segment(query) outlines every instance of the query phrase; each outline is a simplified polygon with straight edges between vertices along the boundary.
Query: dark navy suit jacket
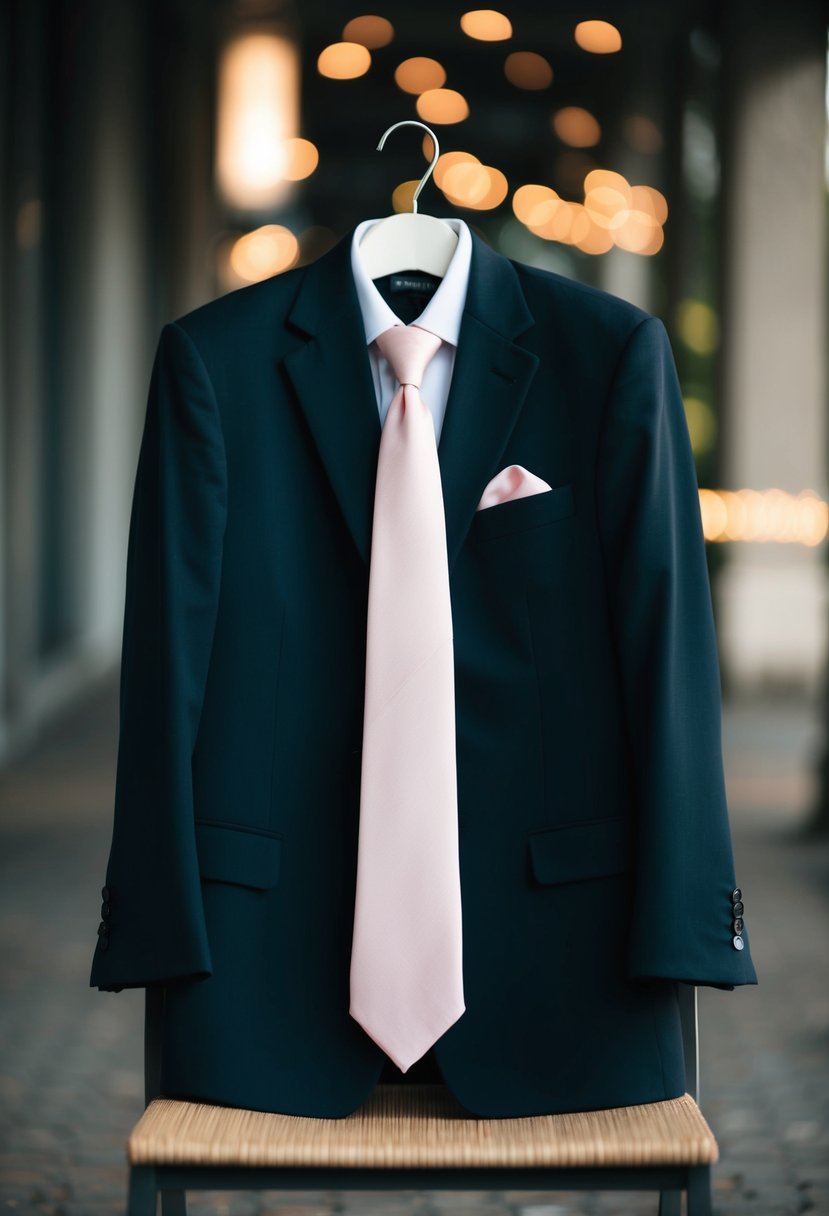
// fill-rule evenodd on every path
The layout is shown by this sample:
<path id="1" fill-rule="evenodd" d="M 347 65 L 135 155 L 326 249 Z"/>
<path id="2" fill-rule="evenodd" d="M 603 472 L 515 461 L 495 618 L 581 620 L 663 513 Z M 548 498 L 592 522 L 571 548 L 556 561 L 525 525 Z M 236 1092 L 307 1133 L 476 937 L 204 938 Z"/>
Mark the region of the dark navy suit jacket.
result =
<path id="1" fill-rule="evenodd" d="M 672 350 L 661 320 L 609 293 L 506 259 L 474 235 L 469 287 L 439 451 L 445 505 L 454 631 L 465 1012 L 433 1049 L 443 1080 L 470 1112 L 484 1116 L 524 1115 L 659 1101 L 685 1092 L 676 981 L 727 988 L 756 982 L 746 928 L 734 947 L 734 869 L 722 766 L 720 678 L 695 468 Z M 224 295 L 163 326 L 152 372 L 129 530 L 114 828 L 91 985 L 110 990 L 153 984 L 166 985 L 162 1085 L 166 1095 L 304 1115 L 343 1116 L 363 1102 L 381 1075 L 386 1056 L 349 1015 L 348 981 L 356 865 L 367 596 L 375 473 L 381 427 L 349 261 L 350 233 L 315 263 Z M 475 512 L 486 482 L 509 463 L 522 463 L 553 490 Z"/>

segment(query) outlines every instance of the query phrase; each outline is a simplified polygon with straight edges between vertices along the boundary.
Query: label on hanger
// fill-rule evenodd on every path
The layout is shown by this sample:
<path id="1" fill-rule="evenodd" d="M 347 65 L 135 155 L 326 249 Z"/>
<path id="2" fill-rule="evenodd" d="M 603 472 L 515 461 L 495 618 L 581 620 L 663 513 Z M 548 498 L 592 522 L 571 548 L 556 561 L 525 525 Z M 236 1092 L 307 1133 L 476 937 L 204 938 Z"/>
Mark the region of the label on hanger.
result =
<path id="1" fill-rule="evenodd" d="M 433 276 L 426 277 L 407 274 L 391 274 L 390 279 L 390 293 L 395 294 L 406 291 L 426 295 L 433 295 L 441 281 Z"/>

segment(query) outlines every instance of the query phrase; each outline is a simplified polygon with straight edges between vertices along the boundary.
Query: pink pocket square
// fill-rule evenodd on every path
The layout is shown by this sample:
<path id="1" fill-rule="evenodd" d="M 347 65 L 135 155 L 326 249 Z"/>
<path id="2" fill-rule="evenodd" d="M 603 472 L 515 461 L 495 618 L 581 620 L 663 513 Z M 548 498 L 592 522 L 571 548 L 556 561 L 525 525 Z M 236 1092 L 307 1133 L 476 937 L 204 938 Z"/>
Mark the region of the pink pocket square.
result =
<path id="1" fill-rule="evenodd" d="M 500 471 L 487 485 L 476 510 L 484 509 L 508 501 L 551 490 L 552 488 L 548 483 L 522 466 L 514 463 Z"/>

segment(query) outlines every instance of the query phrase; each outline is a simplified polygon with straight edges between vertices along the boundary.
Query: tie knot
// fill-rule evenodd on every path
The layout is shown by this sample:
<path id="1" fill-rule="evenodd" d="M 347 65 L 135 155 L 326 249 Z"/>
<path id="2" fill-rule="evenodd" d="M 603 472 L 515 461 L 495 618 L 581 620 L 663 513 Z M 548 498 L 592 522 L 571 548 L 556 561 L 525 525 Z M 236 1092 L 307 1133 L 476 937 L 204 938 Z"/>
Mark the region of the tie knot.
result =
<path id="1" fill-rule="evenodd" d="M 378 347 L 390 364 L 400 384 L 410 384 L 420 388 L 427 365 L 442 344 L 442 339 L 426 330 L 415 325 L 400 325 L 393 326 L 380 334 L 376 339 Z"/>

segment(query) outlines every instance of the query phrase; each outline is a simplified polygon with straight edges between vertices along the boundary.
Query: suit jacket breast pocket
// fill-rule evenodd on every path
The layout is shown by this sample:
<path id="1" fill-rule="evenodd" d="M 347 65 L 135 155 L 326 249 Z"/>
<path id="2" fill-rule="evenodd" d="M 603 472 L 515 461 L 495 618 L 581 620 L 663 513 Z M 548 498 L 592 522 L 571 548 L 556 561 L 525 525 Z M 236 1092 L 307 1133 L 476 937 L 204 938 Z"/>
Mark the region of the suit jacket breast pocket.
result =
<path id="1" fill-rule="evenodd" d="M 502 580 L 516 580 L 522 585 L 527 582 L 556 582 L 565 577 L 573 541 L 573 529 L 576 513 L 572 482 L 537 493 L 478 510 L 470 527 L 469 540 L 483 570 Z"/>

